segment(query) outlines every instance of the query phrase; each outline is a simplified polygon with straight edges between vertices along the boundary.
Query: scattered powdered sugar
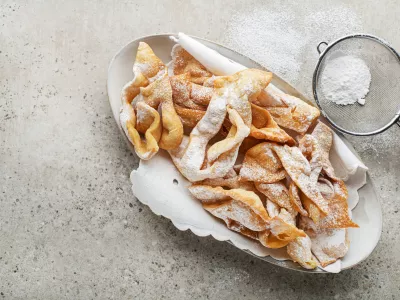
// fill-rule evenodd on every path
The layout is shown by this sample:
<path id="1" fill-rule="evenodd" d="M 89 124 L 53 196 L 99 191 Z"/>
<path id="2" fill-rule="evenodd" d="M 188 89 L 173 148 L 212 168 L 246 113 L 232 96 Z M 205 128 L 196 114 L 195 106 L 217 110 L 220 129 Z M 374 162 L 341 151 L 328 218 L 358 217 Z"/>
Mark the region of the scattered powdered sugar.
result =
<path id="1" fill-rule="evenodd" d="M 277 197 L 281 196 L 282 194 L 287 192 L 287 189 L 285 185 L 280 182 L 277 183 L 263 184 L 264 185 L 262 186 L 270 192 L 272 196 Z"/>
<path id="2" fill-rule="evenodd" d="M 279 206 L 270 200 L 268 198 L 266 201 L 266 209 L 268 213 L 271 218 L 275 217 L 279 215 Z"/>
<path id="3" fill-rule="evenodd" d="M 324 97 L 328 100 L 340 105 L 344 105 L 353 104 L 357 102 L 364 106 L 365 102 L 365 97 L 369 91 L 369 88 L 371 80 L 371 74 L 369 68 L 361 58 L 349 56 L 341 56 L 330 61 L 327 64 L 323 71 L 321 78 L 321 87 Z"/>
<path id="4" fill-rule="evenodd" d="M 272 163 L 276 165 L 281 165 L 280 160 L 278 159 L 276 154 L 270 149 L 266 149 L 265 154 L 266 155 L 270 158 Z"/>
<path id="5" fill-rule="evenodd" d="M 193 101 L 199 104 L 207 104 L 208 106 L 207 99 L 211 99 L 213 92 L 213 88 L 203 86 L 192 84 L 191 95 Z"/>
<path id="6" fill-rule="evenodd" d="M 146 119 L 147 115 L 146 111 L 145 111 L 142 109 L 138 109 L 136 112 L 137 122 L 139 123 L 143 123 Z"/>
<path id="7" fill-rule="evenodd" d="M 315 237 L 312 238 L 313 242 L 317 247 L 321 248 L 338 247 L 342 244 L 345 244 L 346 236 L 346 229 L 320 229 Z"/>
<path id="8" fill-rule="evenodd" d="M 342 36 L 362 29 L 360 18 L 347 4 L 331 2 L 328 10 L 325 2 L 316 3 L 308 5 L 303 2 L 294 3 L 289 1 L 285 2 L 280 2 L 256 6 L 249 4 L 233 14 L 227 30 L 224 34 L 222 42 L 228 46 L 235 49 L 252 58 L 289 82 L 308 87 L 311 81 L 312 72 L 315 64 L 302 64 L 307 61 L 316 61 L 317 57 L 316 45 L 322 41 L 330 42 Z M 307 81 L 303 83 L 305 77 Z"/>
<path id="9" fill-rule="evenodd" d="M 141 63 L 135 62 L 133 66 L 133 72 L 134 74 L 139 73 L 147 73 L 150 69 L 151 67 L 149 63 Z"/>
<path id="10" fill-rule="evenodd" d="M 169 151 L 174 162 L 178 167 L 183 175 L 192 182 L 203 180 L 207 178 L 211 178 L 212 169 L 200 170 L 204 162 L 207 144 L 218 132 L 221 127 L 225 117 L 227 109 L 226 106 L 226 99 L 223 97 L 214 97 L 211 101 L 204 116 L 193 129 L 190 135 L 190 141 L 181 158 L 180 159 L 175 156 L 175 151 Z M 213 170 L 220 175 L 215 177 L 221 177 L 225 175 L 218 173 L 225 170 Z M 232 165 L 233 167 L 234 162 L 233 160 Z"/>
<path id="11" fill-rule="evenodd" d="M 315 267 L 316 262 L 313 258 L 311 251 L 311 242 L 310 237 L 306 236 L 304 237 L 300 237 L 296 238 L 293 242 L 289 243 L 287 250 L 288 254 L 290 255 L 293 260 L 299 262 L 303 267 L 308 268 L 306 269 Z"/>
<path id="12" fill-rule="evenodd" d="M 313 254 L 316 256 L 323 266 L 335 262 L 339 258 L 343 257 L 347 253 L 348 249 L 347 236 L 347 229 L 331 229 L 329 230 L 323 230 L 319 231 L 317 235 L 311 237 L 312 244 L 311 247 Z"/>
<path id="13" fill-rule="evenodd" d="M 174 67 L 173 60 L 169 61 L 166 65 L 167 71 L 169 76 L 173 76 L 175 75 L 174 72 Z"/>
<path id="14" fill-rule="evenodd" d="M 127 103 L 124 103 L 120 111 L 120 120 L 121 126 L 125 134 L 131 143 L 132 143 L 132 140 L 128 132 L 127 126 L 127 122 L 128 122 L 132 119 L 131 110 L 131 109 Z"/>
<path id="15" fill-rule="evenodd" d="M 161 67 L 157 74 L 151 78 L 148 79 L 150 83 L 151 83 L 159 79 L 166 74 L 167 70 L 167 68 L 165 67 Z"/>
<path id="16" fill-rule="evenodd" d="M 271 12 L 256 8 L 258 9 L 249 13 L 243 14 L 239 12 L 234 17 L 231 26 L 228 30 L 228 35 L 231 40 L 230 44 L 233 44 L 235 48 L 239 47 L 241 51 L 258 61 L 265 62 L 267 67 L 276 72 L 289 76 L 291 72 L 299 73 L 300 69 L 300 64 L 297 60 L 300 50 L 305 45 L 301 38 L 299 38 L 295 29 L 290 26 L 278 26 L 283 24 L 287 25 L 291 23 L 294 16 L 287 11 L 277 12 Z"/>
<path id="17" fill-rule="evenodd" d="M 134 79 L 136 78 L 137 74 L 142 73 L 146 74 L 146 73 L 150 72 L 152 68 L 154 68 L 155 67 L 148 63 L 141 63 L 135 62 L 133 66 Z M 151 83 L 160 78 L 167 72 L 167 68 L 162 66 L 160 66 L 160 68 L 156 75 L 150 78 L 148 78 L 149 82 Z"/>
<path id="18" fill-rule="evenodd" d="M 218 190 L 214 188 L 210 188 L 207 186 L 201 186 L 203 185 L 198 186 L 194 185 L 195 186 L 191 186 L 188 188 L 192 195 L 198 199 L 204 202 L 209 202 L 207 201 L 214 202 L 220 200 L 226 200 L 228 197 L 224 194 L 220 192 L 218 192 Z"/>

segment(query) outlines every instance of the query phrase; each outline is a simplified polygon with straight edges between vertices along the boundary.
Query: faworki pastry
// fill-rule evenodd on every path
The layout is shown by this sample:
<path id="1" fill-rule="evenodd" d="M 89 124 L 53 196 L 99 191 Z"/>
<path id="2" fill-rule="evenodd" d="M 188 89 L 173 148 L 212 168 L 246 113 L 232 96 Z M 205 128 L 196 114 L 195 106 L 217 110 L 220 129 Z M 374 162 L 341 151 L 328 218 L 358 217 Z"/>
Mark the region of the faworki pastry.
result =
<path id="1" fill-rule="evenodd" d="M 158 58 L 147 44 L 140 42 L 133 68 L 134 78 L 122 88 L 121 125 L 139 157 L 144 160 L 151 159 L 161 149 L 167 150 L 175 166 L 191 184 L 188 188 L 193 197 L 200 201 L 204 209 L 230 229 L 271 249 L 284 248 L 291 259 L 307 269 L 328 266 L 345 255 L 349 247 L 347 228 L 358 227 L 351 219 L 347 202 L 347 189 L 343 180 L 336 176 L 329 157 L 333 141 L 333 134 L 330 128 L 317 120 L 320 114 L 318 109 L 294 96 L 283 93 L 271 84 L 272 73 L 261 70 L 243 68 L 228 75 L 216 70 L 209 70 L 198 61 L 180 45 L 174 45 L 172 52 L 172 60 L 167 66 Z"/>
<path id="2" fill-rule="evenodd" d="M 135 151 L 140 158 L 145 160 L 149 159 L 157 153 L 160 148 L 167 150 L 174 149 L 180 145 L 183 137 L 183 126 L 181 121 L 175 110 L 172 98 L 172 90 L 166 67 L 162 61 L 157 57 L 147 43 L 141 42 L 138 49 L 135 62 L 133 66 L 134 78 L 123 87 L 122 92 L 122 106 L 120 116 L 121 125 L 126 135 L 135 148 Z M 160 117 L 158 110 L 160 106 L 161 115 Z"/>

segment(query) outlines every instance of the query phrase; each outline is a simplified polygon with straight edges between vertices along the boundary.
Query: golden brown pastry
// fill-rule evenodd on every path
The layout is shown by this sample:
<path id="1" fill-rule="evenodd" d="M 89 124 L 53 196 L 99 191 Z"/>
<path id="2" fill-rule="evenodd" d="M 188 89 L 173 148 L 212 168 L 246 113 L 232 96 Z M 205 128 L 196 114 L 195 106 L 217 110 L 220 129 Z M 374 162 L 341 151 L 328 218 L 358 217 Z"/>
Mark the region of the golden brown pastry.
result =
<path id="1" fill-rule="evenodd" d="M 137 106 L 137 111 L 140 131 L 144 134 L 144 138 L 141 137 L 138 131 L 135 127 L 136 117 L 132 107 L 128 107 L 128 109 L 123 111 L 120 116 L 123 127 L 130 142 L 134 145 L 136 154 L 142 159 L 145 160 L 149 159 L 157 153 L 159 149 L 158 142 L 161 136 L 162 130 L 159 113 L 144 102 L 140 102 Z M 130 115 L 126 112 L 131 110 Z"/>
<path id="2" fill-rule="evenodd" d="M 148 85 L 153 82 L 161 76 L 167 73 L 166 67 L 162 61 L 156 56 L 150 46 L 144 42 L 140 42 L 138 48 L 135 61 L 133 68 L 134 77 L 132 81 L 128 82 L 123 88 L 121 97 L 123 104 L 127 103 L 131 103 L 134 98 L 138 95 L 140 91 L 140 87 L 144 87 Z"/>
<path id="3" fill-rule="evenodd" d="M 194 128 L 197 124 L 203 117 L 205 115 L 205 111 L 201 110 L 197 110 L 183 107 L 176 104 L 174 106 L 177 113 L 181 120 L 183 125 L 186 127 L 190 128 Z"/>
<path id="4" fill-rule="evenodd" d="M 223 177 L 233 166 L 236 160 L 240 144 L 248 135 L 250 131 L 251 121 L 251 107 L 248 99 L 257 94 L 269 83 L 270 77 L 270 73 L 252 69 L 248 69 L 229 76 L 218 77 L 214 82 L 215 92 L 203 117 L 193 129 L 188 140 L 176 150 L 170 152 L 173 161 L 182 174 L 190 181 L 194 182 L 203 180 L 207 178 L 216 178 Z M 206 151 L 209 142 L 220 130 L 227 113 L 228 113 L 232 126 L 226 138 L 214 144 Z M 203 164 L 206 159 L 208 163 L 207 168 L 202 168 Z M 243 92 L 245 86 L 247 89 Z"/>
<path id="5" fill-rule="evenodd" d="M 305 217 L 300 217 L 299 227 L 303 229 L 311 239 L 311 250 L 312 252 L 318 260 L 321 266 L 324 267 L 335 262 L 346 254 L 349 248 L 349 244 L 348 233 L 347 229 L 322 229 L 317 227 L 309 218 Z"/>
<path id="6" fill-rule="evenodd" d="M 286 173 L 280 160 L 273 149 L 275 143 L 265 142 L 256 145 L 250 149 L 246 152 L 240 173 L 241 180 L 250 181 L 265 183 L 274 183 L 280 181 L 286 177 Z"/>
<path id="7" fill-rule="evenodd" d="M 172 50 L 171 57 L 172 55 L 172 65 L 173 75 L 178 75 L 186 73 L 190 73 L 190 80 L 195 83 L 199 84 L 203 84 L 204 81 L 213 75 L 191 55 L 179 45 L 175 45 Z"/>
<path id="8" fill-rule="evenodd" d="M 268 110 L 259 106 L 252 104 L 252 124 L 251 129 L 250 136 L 257 139 L 261 139 L 275 142 L 280 143 L 285 143 L 291 146 L 295 144 L 294 139 L 290 136 L 282 129 L 278 125 L 274 120 Z"/>
<path id="9" fill-rule="evenodd" d="M 258 232 L 258 238 L 264 246 L 272 248 L 278 248 L 283 247 L 296 238 L 300 236 L 305 236 L 304 232 L 295 227 L 293 216 L 282 209 L 280 213 L 272 217 L 269 216 L 259 197 L 253 192 L 240 189 L 233 189 L 227 190 L 220 187 L 213 187 L 201 185 L 193 185 L 188 189 L 197 199 L 201 200 L 205 209 L 215 216 L 225 221 L 228 226 L 234 221 L 237 228 L 245 228 L 251 231 Z M 241 232 L 241 231 L 233 229 L 233 230 Z"/>
<path id="10" fill-rule="evenodd" d="M 299 189 L 293 181 L 290 183 L 289 190 L 289 200 L 290 200 L 293 207 L 298 213 L 304 216 L 308 216 L 308 212 L 304 209 L 300 196 L 300 192 Z"/>
<path id="11" fill-rule="evenodd" d="M 303 237 L 299 237 L 294 240 L 287 245 L 287 252 L 292 259 L 294 261 L 298 263 L 303 267 L 307 269 L 315 269 L 318 265 L 318 264 L 313 255 L 311 251 L 311 244 L 312 246 L 311 239 L 307 236 Z"/>
<path id="12" fill-rule="evenodd" d="M 279 126 L 296 131 L 301 134 L 305 134 L 313 123 L 320 115 L 319 110 L 313 106 L 298 98 L 284 93 L 273 86 L 269 86 L 266 90 L 263 91 L 254 103 L 264 107 L 270 112 L 273 118 Z"/>
<path id="13" fill-rule="evenodd" d="M 180 75 L 172 76 L 170 78 L 173 94 L 173 99 L 174 103 L 178 105 L 186 108 L 205 111 L 212 97 L 213 93 L 213 88 L 209 87 L 206 87 L 190 82 L 191 77 L 189 73 L 185 73 Z"/>
<path id="14" fill-rule="evenodd" d="M 290 200 L 289 194 L 288 190 L 283 182 L 279 181 L 280 182 L 272 183 L 255 183 L 255 185 L 258 191 L 265 195 L 268 199 L 278 205 L 279 207 L 284 208 L 289 212 L 293 213 L 294 209 L 294 208 Z"/>
<path id="15" fill-rule="evenodd" d="M 181 144 L 183 136 L 183 126 L 181 121 L 175 110 L 172 99 L 172 90 L 168 78 L 165 76 L 161 81 L 164 85 L 165 88 L 162 92 L 161 109 L 163 130 L 159 144 L 160 148 L 167 150 L 175 149 Z"/>
<path id="16" fill-rule="evenodd" d="M 180 173 L 193 183 L 188 189 L 196 199 L 200 200 L 204 209 L 225 223 L 228 228 L 256 241 L 269 248 L 286 248 L 288 255 L 306 269 L 329 265 L 345 255 L 349 247 L 347 227 L 359 227 L 352 221 L 347 202 L 347 189 L 345 183 L 335 175 L 329 156 L 333 141 L 333 133 L 329 127 L 315 120 L 319 117 L 319 110 L 296 97 L 286 94 L 269 84 L 272 78 L 272 73 L 254 69 L 247 69 L 230 76 L 215 76 L 180 46 L 174 46 L 172 53 L 172 61 L 167 68 L 146 43 L 140 43 L 133 68 L 134 78 L 123 87 L 122 94 L 121 125 L 139 157 L 145 160 L 155 155 L 161 148 L 167 150 Z"/>
<path id="17" fill-rule="evenodd" d="M 314 206 L 310 198 L 302 194 L 303 203 L 305 208 L 308 212 L 311 219 L 317 224 L 319 228 L 336 228 L 359 227 L 350 219 L 347 201 L 348 194 L 346 186 L 343 181 L 334 175 L 334 170 L 329 159 L 329 153 L 332 145 L 333 135 L 332 131 L 324 124 L 319 122 L 313 131 L 311 135 L 305 135 L 300 141 L 299 146 L 303 153 L 310 163 L 310 167 L 316 170 L 321 170 L 321 173 L 318 177 L 316 184 L 319 191 L 328 204 L 327 216 L 321 214 L 319 210 Z"/>
<path id="18" fill-rule="evenodd" d="M 322 214 L 326 215 L 329 210 L 328 203 L 322 196 L 320 192 L 317 187 L 317 180 L 321 169 L 312 169 L 307 159 L 303 155 L 300 149 L 296 147 L 290 147 L 286 145 L 282 146 L 276 145 L 273 148 L 277 154 L 285 169 L 291 178 L 305 195 L 315 204 L 322 213 Z"/>
<path id="19" fill-rule="evenodd" d="M 175 110 L 172 100 L 172 91 L 167 72 L 166 67 L 163 63 L 146 43 L 141 42 L 138 49 L 135 62 L 133 67 L 134 79 L 123 87 L 122 94 L 122 106 L 120 116 L 121 125 L 128 138 L 133 145 L 137 154 L 141 159 L 146 160 L 152 157 L 158 152 L 159 148 L 169 150 L 177 148 L 181 143 L 183 136 L 183 126 L 181 121 Z M 157 110 L 161 105 L 161 118 Z"/>

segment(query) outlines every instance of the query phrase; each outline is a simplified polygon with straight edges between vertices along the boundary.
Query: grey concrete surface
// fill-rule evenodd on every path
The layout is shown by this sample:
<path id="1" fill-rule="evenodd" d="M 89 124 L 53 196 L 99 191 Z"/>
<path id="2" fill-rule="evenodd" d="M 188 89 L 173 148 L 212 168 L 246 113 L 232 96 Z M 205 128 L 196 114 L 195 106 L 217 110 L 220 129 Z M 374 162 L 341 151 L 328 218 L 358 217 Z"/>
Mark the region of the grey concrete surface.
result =
<path id="1" fill-rule="evenodd" d="M 397 0 L 371 1 L 300 1 L 290 4 L 285 1 L 155 1 L 13 1 L 1 0 L 0 5 L 0 299 L 400 299 L 400 193 L 399 189 L 400 171 L 400 128 L 393 128 L 378 136 L 366 138 L 349 138 L 369 169 L 382 202 L 384 225 L 381 242 L 369 259 L 352 269 L 336 275 L 314 275 L 288 271 L 257 260 L 225 243 L 179 231 L 167 220 L 156 216 L 132 196 L 129 179 L 130 172 L 137 164 L 137 160 L 128 150 L 113 120 L 106 93 L 107 66 L 114 53 L 127 42 L 142 35 L 181 31 L 213 40 L 254 56 L 265 64 L 271 63 L 283 77 L 287 78 L 306 95 L 311 95 L 311 76 L 317 57 L 314 46 L 321 40 L 329 40 L 355 30 L 373 33 L 388 40 L 400 50 L 399 19 L 400 7 Z M 279 69 L 279 64 L 262 51 L 258 54 L 251 51 L 255 45 L 245 43 L 243 34 L 247 29 L 257 40 L 252 23 L 265 20 L 267 26 L 259 28 L 260 34 L 282 32 L 283 45 L 265 41 L 265 50 L 279 52 L 288 59 L 293 59 L 293 70 Z M 298 44 L 285 39 L 287 33 L 297 38 Z"/>

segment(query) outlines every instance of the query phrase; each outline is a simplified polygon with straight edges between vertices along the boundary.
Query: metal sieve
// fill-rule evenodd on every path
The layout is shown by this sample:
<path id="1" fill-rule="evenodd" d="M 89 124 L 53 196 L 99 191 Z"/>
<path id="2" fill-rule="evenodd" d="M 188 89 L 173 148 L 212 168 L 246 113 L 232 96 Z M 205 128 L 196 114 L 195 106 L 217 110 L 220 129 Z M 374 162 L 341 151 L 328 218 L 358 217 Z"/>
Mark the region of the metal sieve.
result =
<path id="1" fill-rule="evenodd" d="M 322 42 L 318 44 L 317 50 L 320 55 L 313 77 L 313 92 L 315 100 L 320 109 L 323 116 L 337 129 L 342 132 L 353 135 L 364 136 L 377 134 L 383 132 L 396 122 L 400 127 L 400 56 L 388 43 L 377 37 L 364 34 L 356 34 L 343 37 L 331 43 Z M 362 59 L 369 68 L 371 75 L 371 81 L 368 94 L 365 97 L 365 106 L 357 103 L 344 106 L 331 101 L 321 88 L 323 75 L 326 67 L 335 59 L 348 55 Z M 326 48 L 321 50 L 324 45 Z"/>

